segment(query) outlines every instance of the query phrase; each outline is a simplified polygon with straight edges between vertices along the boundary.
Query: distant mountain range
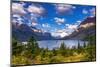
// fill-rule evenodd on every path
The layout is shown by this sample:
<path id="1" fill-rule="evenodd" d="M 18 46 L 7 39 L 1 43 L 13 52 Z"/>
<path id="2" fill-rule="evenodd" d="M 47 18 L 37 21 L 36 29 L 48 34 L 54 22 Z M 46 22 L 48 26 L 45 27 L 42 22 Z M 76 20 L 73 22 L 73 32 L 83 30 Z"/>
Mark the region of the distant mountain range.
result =
<path id="1" fill-rule="evenodd" d="M 94 35 L 96 34 L 96 17 L 89 17 L 87 18 L 83 21 L 81 23 L 78 27 L 78 29 L 68 36 L 66 36 L 62 38 L 53 38 L 55 37 L 51 36 L 51 33 L 45 32 L 41 31 L 43 30 L 38 29 L 35 27 L 28 26 L 27 24 L 12 23 L 12 37 L 16 37 L 18 39 L 16 40 L 23 41 L 27 41 L 30 37 L 34 36 L 36 38 L 34 39 L 41 40 L 46 40 L 61 39 L 83 39 L 87 36 Z"/>
<path id="2" fill-rule="evenodd" d="M 96 17 L 89 17 L 87 18 L 82 22 L 81 23 L 78 27 L 78 29 L 68 36 L 66 36 L 62 39 L 79 39 L 84 40 L 85 37 L 92 35 L 96 35 Z"/>
<path id="3" fill-rule="evenodd" d="M 42 32 L 42 31 L 34 27 L 31 27 L 26 24 L 12 23 L 12 37 L 16 37 L 17 40 L 22 41 L 27 41 L 30 37 L 34 36 L 36 38 L 34 39 L 41 40 L 48 40 L 53 39 L 53 38 L 50 33 L 46 32 Z"/>

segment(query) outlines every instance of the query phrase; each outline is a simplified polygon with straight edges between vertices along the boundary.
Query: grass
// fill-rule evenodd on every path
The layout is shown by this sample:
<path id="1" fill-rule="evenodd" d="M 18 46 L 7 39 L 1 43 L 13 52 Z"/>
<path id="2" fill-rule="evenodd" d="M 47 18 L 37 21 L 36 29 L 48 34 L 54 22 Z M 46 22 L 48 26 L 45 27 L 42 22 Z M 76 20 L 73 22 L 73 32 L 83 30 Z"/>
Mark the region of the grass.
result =
<path id="1" fill-rule="evenodd" d="M 45 57 L 43 58 L 39 55 L 35 57 L 37 58 L 33 59 L 30 60 L 24 56 L 13 56 L 12 60 L 12 64 L 17 64 L 15 65 L 19 64 L 18 65 L 33 64 L 43 64 L 54 63 L 58 63 L 62 62 L 60 63 L 64 62 L 68 63 L 66 62 L 75 62 L 84 61 L 85 57 L 86 59 L 85 52 L 84 54 L 82 53 L 79 54 L 75 53 L 75 55 L 66 57 L 61 55 L 54 56 L 50 58 L 49 57 Z"/>

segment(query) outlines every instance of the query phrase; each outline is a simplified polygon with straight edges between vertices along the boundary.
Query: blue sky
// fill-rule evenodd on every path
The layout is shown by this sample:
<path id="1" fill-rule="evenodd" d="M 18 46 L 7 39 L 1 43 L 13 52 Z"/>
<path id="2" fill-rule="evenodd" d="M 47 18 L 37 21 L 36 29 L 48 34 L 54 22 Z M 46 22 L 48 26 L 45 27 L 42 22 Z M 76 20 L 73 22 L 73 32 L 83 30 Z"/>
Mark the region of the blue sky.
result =
<path id="1" fill-rule="evenodd" d="M 24 23 L 30 26 L 36 27 L 38 30 L 36 31 L 41 32 L 48 32 L 52 34 L 50 35 L 57 37 L 55 36 L 59 36 L 62 37 L 67 36 L 77 29 L 79 24 L 86 18 L 88 17 L 92 17 L 95 16 L 95 6 L 91 6 L 79 5 L 63 4 L 46 3 L 42 3 L 30 2 L 23 2 L 13 1 L 12 6 L 12 22 L 14 23 L 18 22 L 16 23 L 19 23 L 19 25 L 23 23 Z"/>

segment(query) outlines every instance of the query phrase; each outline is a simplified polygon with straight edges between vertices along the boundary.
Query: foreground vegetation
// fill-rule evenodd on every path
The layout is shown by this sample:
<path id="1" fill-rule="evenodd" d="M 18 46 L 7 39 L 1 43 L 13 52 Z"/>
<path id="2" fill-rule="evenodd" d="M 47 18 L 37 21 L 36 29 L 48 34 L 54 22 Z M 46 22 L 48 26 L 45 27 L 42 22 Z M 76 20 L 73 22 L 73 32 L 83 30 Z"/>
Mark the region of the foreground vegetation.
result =
<path id="1" fill-rule="evenodd" d="M 87 44 L 89 45 L 86 45 L 85 41 L 83 46 L 80 45 L 80 43 L 78 43 L 78 46 L 74 46 L 71 48 L 65 46 L 64 42 L 60 44 L 62 45 L 58 48 L 54 48 L 51 50 L 50 51 L 47 46 L 47 48 L 39 48 L 37 41 L 33 38 L 35 37 L 31 37 L 26 45 L 19 42 L 19 40 L 18 42 L 16 38 L 13 38 L 12 43 L 12 65 L 20 65 L 35 64 L 41 64 L 56 63 L 71 62 L 87 61 L 95 61 L 96 59 L 96 49 L 95 40 L 95 36 L 89 36 L 85 39 L 87 39 L 89 43 Z"/>

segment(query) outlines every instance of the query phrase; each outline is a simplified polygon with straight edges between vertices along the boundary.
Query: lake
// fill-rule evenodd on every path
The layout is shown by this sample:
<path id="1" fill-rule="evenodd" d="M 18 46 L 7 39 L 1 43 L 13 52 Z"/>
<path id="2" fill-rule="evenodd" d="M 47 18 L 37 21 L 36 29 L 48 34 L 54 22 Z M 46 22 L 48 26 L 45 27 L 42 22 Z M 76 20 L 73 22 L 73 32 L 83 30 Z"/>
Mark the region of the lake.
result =
<path id="1" fill-rule="evenodd" d="M 77 46 L 78 45 L 78 41 L 82 47 L 84 45 L 84 41 L 86 45 L 87 44 L 89 43 L 87 41 L 75 40 L 44 40 L 42 41 L 38 41 L 39 47 L 42 48 L 47 48 L 47 46 L 50 50 L 51 49 L 55 48 L 60 47 L 61 43 L 65 42 L 64 43 L 65 45 L 70 48 L 73 46 Z"/>

